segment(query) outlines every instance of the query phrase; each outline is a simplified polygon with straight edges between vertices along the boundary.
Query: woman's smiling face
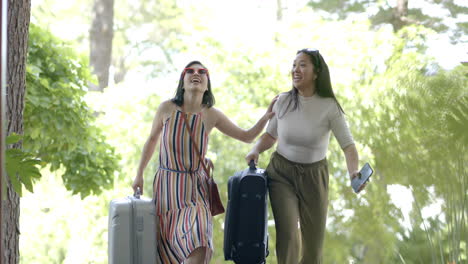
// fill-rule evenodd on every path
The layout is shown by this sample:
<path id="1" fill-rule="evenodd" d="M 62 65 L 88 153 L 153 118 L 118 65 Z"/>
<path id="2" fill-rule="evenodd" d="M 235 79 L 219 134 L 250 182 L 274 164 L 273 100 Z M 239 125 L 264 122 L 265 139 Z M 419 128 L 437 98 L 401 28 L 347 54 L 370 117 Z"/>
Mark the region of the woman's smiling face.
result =
<path id="1" fill-rule="evenodd" d="M 315 89 L 315 82 L 317 75 L 314 70 L 314 66 L 311 60 L 310 56 L 302 52 L 296 55 L 291 72 L 292 79 L 294 87 L 298 89 L 299 91 L 303 92 L 311 88 Z"/>
<path id="2" fill-rule="evenodd" d="M 189 89 L 196 89 L 201 91 L 204 92 L 209 89 L 208 88 L 208 70 L 202 65 L 198 64 L 194 64 L 184 70 L 184 87 L 186 90 Z"/>

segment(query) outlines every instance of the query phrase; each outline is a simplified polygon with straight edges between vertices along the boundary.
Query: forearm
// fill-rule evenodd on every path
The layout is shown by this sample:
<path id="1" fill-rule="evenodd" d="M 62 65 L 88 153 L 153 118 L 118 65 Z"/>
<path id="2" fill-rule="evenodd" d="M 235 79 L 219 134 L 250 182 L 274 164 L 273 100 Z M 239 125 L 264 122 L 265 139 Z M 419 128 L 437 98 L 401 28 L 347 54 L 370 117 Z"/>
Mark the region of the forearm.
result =
<path id="1" fill-rule="evenodd" d="M 260 154 L 261 153 L 269 149 L 276 143 L 276 139 L 267 133 L 264 133 L 257 142 L 253 148 L 252 151 Z"/>
<path id="2" fill-rule="evenodd" d="M 352 175 L 352 173 L 357 172 L 359 169 L 359 158 L 357 150 L 355 145 L 353 144 L 348 146 L 343 150 L 345 156 L 349 175 Z"/>
<path id="3" fill-rule="evenodd" d="M 246 131 L 246 134 L 245 141 L 249 143 L 253 142 L 257 136 L 261 133 L 268 122 L 269 119 L 267 115 L 265 113 L 265 115 L 261 117 L 253 127 Z"/>

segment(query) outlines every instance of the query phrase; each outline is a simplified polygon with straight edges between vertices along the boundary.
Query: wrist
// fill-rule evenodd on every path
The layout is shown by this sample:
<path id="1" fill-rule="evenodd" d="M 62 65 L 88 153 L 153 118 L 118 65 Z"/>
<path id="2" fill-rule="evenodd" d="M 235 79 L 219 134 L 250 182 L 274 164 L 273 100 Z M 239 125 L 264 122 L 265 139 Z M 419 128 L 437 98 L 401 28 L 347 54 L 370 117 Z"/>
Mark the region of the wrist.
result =
<path id="1" fill-rule="evenodd" d="M 253 148 L 250 152 L 249 154 L 254 155 L 259 155 L 260 152 L 259 151 L 257 148 Z"/>

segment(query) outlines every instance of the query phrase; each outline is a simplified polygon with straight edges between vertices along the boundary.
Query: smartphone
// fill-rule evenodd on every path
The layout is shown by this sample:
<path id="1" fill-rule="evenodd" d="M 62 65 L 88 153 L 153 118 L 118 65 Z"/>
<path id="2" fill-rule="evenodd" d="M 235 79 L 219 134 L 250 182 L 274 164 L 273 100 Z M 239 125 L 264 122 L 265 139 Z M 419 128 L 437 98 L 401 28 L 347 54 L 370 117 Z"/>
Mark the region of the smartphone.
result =
<path id="1" fill-rule="evenodd" d="M 367 182 L 373 173 L 373 170 L 369 164 L 370 163 L 366 163 L 359 172 L 358 177 L 356 177 L 352 180 L 351 184 L 353 189 L 357 194 L 359 190 L 359 189 L 363 184 Z"/>

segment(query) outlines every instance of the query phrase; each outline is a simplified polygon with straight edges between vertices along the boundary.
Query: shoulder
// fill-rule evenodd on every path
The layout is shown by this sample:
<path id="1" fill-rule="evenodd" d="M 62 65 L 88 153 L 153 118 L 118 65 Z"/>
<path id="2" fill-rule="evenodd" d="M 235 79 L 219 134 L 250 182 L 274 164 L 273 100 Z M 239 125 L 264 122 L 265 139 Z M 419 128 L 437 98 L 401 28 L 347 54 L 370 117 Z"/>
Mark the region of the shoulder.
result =
<path id="1" fill-rule="evenodd" d="M 327 109 L 332 108 L 336 106 L 337 108 L 337 104 L 335 99 L 331 97 L 324 97 L 317 95 L 315 97 L 314 95 L 314 100 L 319 103 L 321 107 L 325 107 Z"/>
<path id="2" fill-rule="evenodd" d="M 288 100 L 289 100 L 290 96 L 290 93 L 286 92 L 282 92 L 284 93 L 280 93 L 278 96 L 277 104 L 278 103 L 283 103 Z"/>
<path id="3" fill-rule="evenodd" d="M 160 120 L 162 122 L 168 118 L 169 118 L 173 111 L 175 111 L 177 108 L 176 104 L 171 101 L 173 100 L 166 100 L 161 103 L 160 104 L 158 107 L 155 118 Z"/>
<path id="4" fill-rule="evenodd" d="M 169 99 L 170 100 L 166 100 L 161 103 L 158 108 L 158 112 L 165 113 L 169 113 L 173 111 L 178 108 L 177 107 L 176 104 Z"/>
<path id="5" fill-rule="evenodd" d="M 324 110 L 327 114 L 330 119 L 333 119 L 342 115 L 343 114 L 340 108 L 336 99 L 329 97 L 318 97 L 319 103 L 320 108 Z"/>
<path id="6" fill-rule="evenodd" d="M 219 109 L 213 106 L 212 107 L 206 108 L 204 111 L 205 115 L 212 117 L 218 117 L 224 114 L 223 113 L 220 109 Z"/>
<path id="7" fill-rule="evenodd" d="M 222 111 L 212 106 L 212 107 L 205 108 L 202 112 L 203 118 L 203 120 L 208 129 L 208 131 L 211 131 L 212 128 L 216 126 L 216 124 L 223 118 L 221 118 L 223 115 Z"/>
<path id="8" fill-rule="evenodd" d="M 283 92 L 278 95 L 278 98 L 274 106 L 274 109 L 278 109 L 279 106 L 283 106 L 283 105 L 291 100 L 291 94 L 288 92 Z"/>

